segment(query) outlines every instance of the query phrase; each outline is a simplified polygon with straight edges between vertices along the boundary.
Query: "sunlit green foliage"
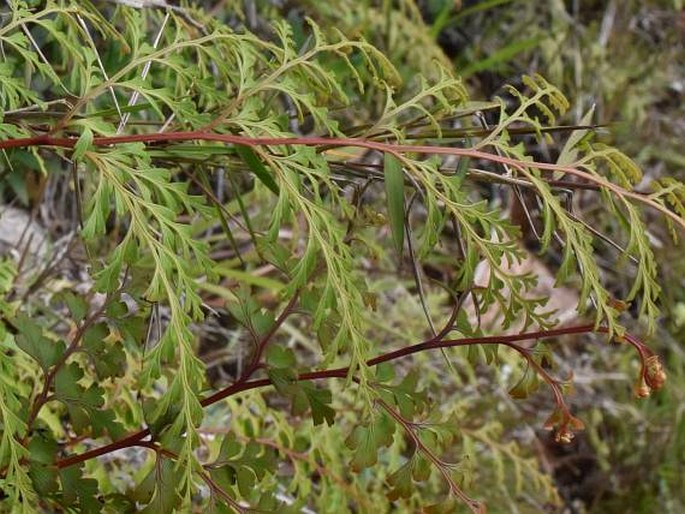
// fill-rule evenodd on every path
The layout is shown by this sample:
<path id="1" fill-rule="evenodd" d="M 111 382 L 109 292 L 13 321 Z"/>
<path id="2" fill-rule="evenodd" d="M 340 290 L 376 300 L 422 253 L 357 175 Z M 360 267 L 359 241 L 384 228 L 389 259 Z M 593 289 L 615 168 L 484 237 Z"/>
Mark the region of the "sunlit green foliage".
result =
<path id="1" fill-rule="evenodd" d="M 488 377 L 515 398 L 526 398 L 544 385 L 553 393 L 549 425 L 564 442 L 583 426 L 563 400 L 569 384 L 552 376 L 553 357 L 544 347 L 518 345 L 518 341 L 597 331 L 623 337 L 621 302 L 638 298 L 645 325 L 652 328 L 657 314 L 657 267 L 642 217 L 645 206 L 670 221 L 675 231 L 684 226 L 681 183 L 661 180 L 650 195 L 632 190 L 642 177 L 632 161 L 616 149 L 572 136 L 560 163 L 541 163 L 515 135 L 521 130 L 552 144 L 545 131 L 570 105 L 561 91 L 536 74 L 491 103 L 474 102 L 439 50 L 411 1 L 366 10 L 366 27 L 384 26 L 392 52 L 383 53 L 376 43 L 313 20 L 277 21 L 264 32 L 229 24 L 199 8 L 164 8 L 144 2 L 49 2 L 39 7 L 16 1 L 3 13 L 0 40 L 5 58 L 0 68 L 0 133 L 2 194 L 49 203 L 19 176 L 31 170 L 45 180 L 67 184 L 84 267 L 82 277 L 50 265 L 42 270 L 19 269 L 9 258 L 0 262 L 0 392 L 2 489 L 7 510 L 96 512 L 255 511 L 301 512 L 306 506 L 328 512 L 387 510 L 453 512 L 460 505 L 479 512 L 485 499 L 497 513 L 522 495 L 555 505 L 560 498 L 550 477 L 538 467 L 528 449 L 506 432 L 512 406 L 496 397 L 485 404 L 476 370 L 485 363 Z M 535 297 L 536 273 L 511 269 L 526 258 L 518 227 L 476 187 L 483 175 L 505 186 L 528 188 L 539 200 L 542 252 L 555 245 L 564 253 L 556 281 L 579 288 L 578 313 L 591 312 L 591 324 L 564 332 L 546 307 L 547 297 Z M 551 181 L 553 176 L 576 179 L 600 193 L 627 234 L 626 256 L 637 260 L 632 288 L 625 299 L 614 299 L 603 283 L 594 246 L 597 234 L 569 210 Z M 218 331 L 234 369 L 228 380 L 207 381 L 208 357 L 199 350 L 219 310 L 233 321 Z M 638 352 L 647 393 L 663 384 L 663 370 L 642 342 L 626 338 Z M 409 45 L 424 41 L 433 60 L 424 61 L 399 40 L 399 28 L 420 24 Z M 444 262 L 450 271 L 439 285 L 424 284 L 423 262 Z M 490 110 L 497 120 L 476 139 L 470 131 L 472 116 Z M 480 317 L 493 312 L 503 315 L 498 340 L 488 339 Z M 411 366 L 390 352 L 424 341 Z M 427 352 L 441 347 L 447 365 Z M 520 337 L 514 331 L 542 330 Z M 484 282 L 477 271 L 490 270 Z"/>

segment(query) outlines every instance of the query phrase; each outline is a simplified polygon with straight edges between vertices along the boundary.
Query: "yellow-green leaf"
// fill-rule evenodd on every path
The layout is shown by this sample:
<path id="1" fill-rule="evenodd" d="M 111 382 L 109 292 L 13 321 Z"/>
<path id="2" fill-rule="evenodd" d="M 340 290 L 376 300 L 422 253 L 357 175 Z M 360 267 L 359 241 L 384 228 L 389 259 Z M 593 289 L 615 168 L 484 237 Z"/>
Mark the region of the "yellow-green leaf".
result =
<path id="1" fill-rule="evenodd" d="M 564 166 L 573 164 L 577 160 L 578 154 L 577 146 L 585 136 L 589 133 L 589 129 L 582 129 L 580 130 L 574 130 L 569 137 L 566 143 L 561 151 L 557 160 L 557 164 Z M 591 125 L 595 108 L 594 104 L 584 115 L 579 124 L 583 126 Z M 564 173 L 560 172 L 554 172 L 553 177 L 556 181 L 563 177 Z"/>

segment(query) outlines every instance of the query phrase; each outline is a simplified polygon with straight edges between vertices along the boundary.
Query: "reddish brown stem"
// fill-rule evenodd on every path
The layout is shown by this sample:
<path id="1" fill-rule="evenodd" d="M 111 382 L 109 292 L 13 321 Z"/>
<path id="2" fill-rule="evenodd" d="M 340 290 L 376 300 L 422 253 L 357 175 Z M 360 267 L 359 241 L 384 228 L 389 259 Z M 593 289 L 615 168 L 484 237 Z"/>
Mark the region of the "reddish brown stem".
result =
<path id="1" fill-rule="evenodd" d="M 375 366 L 382 363 L 423 351 L 431 349 L 453 347 L 477 344 L 501 344 L 514 343 L 518 341 L 522 341 L 553 337 L 564 335 L 578 334 L 594 332 L 606 333 L 607 329 L 603 327 L 596 327 L 591 324 L 586 324 L 573 327 L 537 331 L 524 333 L 499 336 L 490 336 L 463 338 L 450 340 L 432 339 L 383 354 L 367 361 L 367 365 L 371 366 Z"/>
<path id="2" fill-rule="evenodd" d="M 118 450 L 134 446 L 139 445 L 142 440 L 151 434 L 150 429 L 146 428 L 107 445 L 59 460 L 54 464 L 60 469 L 69 467 Z"/>
<path id="3" fill-rule="evenodd" d="M 258 343 L 250 364 L 241 376 L 237 382 L 240 383 L 247 381 L 261 365 L 261 359 L 266 348 L 275 334 L 292 312 L 299 297 L 299 289 L 292 297 L 289 302 L 269 330 Z"/>
<path id="4" fill-rule="evenodd" d="M 69 345 L 56 363 L 50 369 L 46 374 L 44 379 L 43 388 L 34 401 L 27 421 L 27 435 L 22 443 L 25 443 L 29 433 L 42 407 L 49 399 L 49 394 L 56 375 L 69 358 L 77 349 L 85 333 L 101 316 L 109 304 L 109 299 L 92 314 L 80 325 L 74 334 Z"/>
<path id="5" fill-rule="evenodd" d="M 651 207 L 668 217 L 685 230 L 685 220 L 661 205 L 647 195 L 625 189 L 603 178 L 574 167 L 540 162 L 527 162 L 478 150 L 440 146 L 395 144 L 361 139 L 338 137 L 309 137 L 259 138 L 217 133 L 206 131 L 188 131 L 163 133 L 137 134 L 94 138 L 91 144 L 97 147 L 137 142 L 148 143 L 156 143 L 190 141 L 215 141 L 252 147 L 257 146 L 295 145 L 312 146 L 345 146 L 363 148 L 396 155 L 410 153 L 459 156 L 485 160 L 515 167 L 534 167 L 540 170 L 561 172 L 581 178 L 621 197 L 633 199 Z M 55 137 L 48 134 L 25 138 L 18 138 L 0 141 L 0 150 L 33 146 L 47 146 L 73 148 L 79 138 L 69 137 Z"/>
<path id="6" fill-rule="evenodd" d="M 379 364 L 431 349 L 446 348 L 479 344 L 502 344 L 516 349 L 521 347 L 513 343 L 519 341 L 530 340 L 565 335 L 598 332 L 596 333 L 606 333 L 607 329 L 589 324 L 579 326 L 509 335 L 465 338 L 453 340 L 439 340 L 433 339 L 381 355 L 367 361 L 367 366 L 375 366 Z M 147 428 L 131 434 L 122 439 L 80 454 L 68 457 L 55 462 L 58 468 L 65 468 L 136 444 L 151 434 Z M 249 381 L 239 381 L 207 397 L 201 401 L 201 406 L 206 407 L 236 394 L 250 390 L 271 385 L 271 381 L 267 378 Z M 347 378 L 350 368 L 344 367 L 340 368 L 310 372 L 299 375 L 298 380 L 303 381 L 336 378 Z"/>

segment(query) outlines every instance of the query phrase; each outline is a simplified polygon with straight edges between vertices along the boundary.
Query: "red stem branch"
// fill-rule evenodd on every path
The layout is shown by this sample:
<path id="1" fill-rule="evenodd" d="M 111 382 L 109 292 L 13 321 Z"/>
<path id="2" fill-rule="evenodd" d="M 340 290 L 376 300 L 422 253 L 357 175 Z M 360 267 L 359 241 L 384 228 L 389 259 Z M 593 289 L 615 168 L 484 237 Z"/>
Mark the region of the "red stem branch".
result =
<path id="1" fill-rule="evenodd" d="M 246 382 L 255 372 L 261 365 L 261 359 L 267 346 L 275 334 L 292 312 L 299 298 L 299 289 L 292 297 L 282 312 L 259 342 L 256 347 L 252 358 L 250 364 L 238 380 L 238 383 Z"/>
<path id="2" fill-rule="evenodd" d="M 466 346 L 478 344 L 498 344 L 507 346 L 519 352 L 523 349 L 514 343 L 518 341 L 533 340 L 564 335 L 588 333 L 608 333 L 607 329 L 603 327 L 596 327 L 590 324 L 550 330 L 535 331 L 526 333 L 497 336 L 475 337 L 447 340 L 432 339 L 380 355 L 367 361 L 367 366 L 373 366 L 424 351 L 434 349 Z M 150 435 L 150 429 L 146 428 L 104 446 L 56 461 L 57 468 L 64 468 L 128 447 L 133 446 Z M 259 379 L 249 381 L 245 380 L 237 382 L 203 399 L 201 405 L 206 407 L 238 393 L 271 385 L 271 381 L 267 379 Z M 298 376 L 299 381 L 328 379 L 333 378 L 347 378 L 349 371 L 348 367 L 303 373 Z M 645 345 L 635 338 L 631 337 L 625 340 L 637 348 L 642 359 L 649 352 Z"/>
<path id="3" fill-rule="evenodd" d="M 595 184 L 623 198 L 630 198 L 645 204 L 657 210 L 685 229 L 685 220 L 646 195 L 625 189 L 603 178 L 574 167 L 540 162 L 526 162 L 511 158 L 478 150 L 440 146 L 395 144 L 361 139 L 338 137 L 310 137 L 258 138 L 229 134 L 223 134 L 206 131 L 180 131 L 176 132 L 126 135 L 94 138 L 91 144 L 97 147 L 137 142 L 148 143 L 157 143 L 191 141 L 215 141 L 252 147 L 259 146 L 292 145 L 317 146 L 343 146 L 363 148 L 393 154 L 408 153 L 448 155 L 481 159 L 516 167 L 534 167 L 540 170 L 562 172 L 578 177 Z M 36 146 L 45 146 L 74 148 L 79 138 L 71 137 L 56 137 L 47 134 L 33 137 L 11 139 L 0 141 L 0 150 Z"/>

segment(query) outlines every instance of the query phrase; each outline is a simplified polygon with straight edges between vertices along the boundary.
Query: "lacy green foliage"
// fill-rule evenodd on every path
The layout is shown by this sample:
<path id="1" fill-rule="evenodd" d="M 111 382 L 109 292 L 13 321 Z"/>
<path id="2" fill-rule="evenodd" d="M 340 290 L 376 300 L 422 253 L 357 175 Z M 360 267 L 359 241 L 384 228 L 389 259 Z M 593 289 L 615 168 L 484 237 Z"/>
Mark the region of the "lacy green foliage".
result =
<path id="1" fill-rule="evenodd" d="M 536 170 L 531 170 L 524 166 L 516 166 L 512 171 L 523 175 L 535 185 L 543 205 L 544 227 L 540 239 L 543 251 L 548 248 L 554 237 L 558 240 L 563 236 L 564 254 L 557 276 L 561 284 L 577 273 L 581 278 L 579 308 L 582 313 L 585 309 L 591 296 L 594 300 L 597 322 L 606 321 L 612 331 L 617 329 L 617 317 L 621 312 L 611 305 L 611 296 L 601 281 L 599 268 L 593 256 L 593 238 L 582 221 L 570 216 L 560 196 L 555 194 Z M 564 115 L 569 104 L 560 91 L 539 76 L 524 77 L 523 81 L 533 93 L 529 98 L 510 86 L 508 90 L 520 104 L 511 115 L 506 114 L 503 100 L 500 116 L 503 123 L 479 143 L 479 147 L 494 146 L 502 153 L 522 161 L 526 160 L 525 150 L 521 145 L 511 146 L 506 135 L 507 127 L 514 123 L 521 123 L 536 127 L 539 123 L 537 117 L 532 117 L 530 112 L 542 113 L 548 124 L 555 124 L 557 115 Z M 609 195 L 604 194 L 605 199 L 617 218 L 625 221 L 624 226 L 631 235 L 624 251 L 626 256 L 634 256 L 639 264 L 633 286 L 626 300 L 633 300 L 641 292 L 640 309 L 650 324 L 650 331 L 654 330 L 653 321 L 659 313 L 655 301 L 659 293 L 659 287 L 656 281 L 657 269 L 652 265 L 655 261 L 641 216 L 629 200 L 619 197 L 617 201 Z M 577 140 L 577 147 L 574 151 L 577 168 L 595 176 L 606 176 L 613 182 L 629 189 L 641 181 L 642 173 L 632 160 L 614 148 L 601 144 L 592 145 L 584 138 Z"/>
<path id="2" fill-rule="evenodd" d="M 480 496 L 511 500 L 524 492 L 549 503 L 559 500 L 553 484 L 512 437 L 508 441 L 497 409 L 484 407 L 477 397 L 453 398 L 475 382 L 477 361 L 498 367 L 505 361 L 480 327 L 479 316 L 493 310 L 503 314 L 503 327 L 541 328 L 528 339 L 545 338 L 556 323 L 543 298 L 533 297 L 536 275 L 509 271 L 525 257 L 519 229 L 473 187 L 471 162 L 508 164 L 501 183 L 523 183 L 540 198 L 543 250 L 558 243 L 564 250 L 558 281 L 578 283 L 581 313 L 593 306 L 597 331 L 622 332 L 617 305 L 602 283 L 589 228 L 568 210 L 545 176 L 551 171 L 579 175 L 602 192 L 628 234 L 627 254 L 639 260 L 634 285 L 626 300 L 640 298 L 643 317 L 652 325 L 656 314 L 656 265 L 637 205 L 643 202 L 682 224 L 676 182 L 646 197 L 631 190 L 641 176 L 632 161 L 614 149 L 579 139 L 567 147 L 572 159 L 566 167 L 537 163 L 512 134 L 522 127 L 539 136 L 569 105 L 560 91 L 538 76 L 525 79 L 526 90 L 508 89 L 517 105 L 499 99 L 499 121 L 475 143 L 461 138 L 459 147 L 414 145 L 415 140 L 440 141 L 444 131 L 480 109 L 442 59 L 416 80 L 405 80 L 412 53 L 397 67 L 374 44 L 310 22 L 305 25 L 275 23 L 268 37 L 233 28 L 200 10 L 133 8 L 116 3 L 49 2 L 38 10 L 13 1 L 0 31 L 5 60 L 0 67 L 2 178 L 28 169 L 71 184 L 88 270 L 83 286 L 67 292 L 68 271 L 50 268 L 22 284 L 11 261 L 0 262 L 0 392 L 2 489 L 9 509 L 166 512 L 208 508 L 214 512 L 297 511 L 307 506 L 338 512 L 391 508 L 450 512 L 460 501 L 476 512 L 483 507 L 464 491 L 470 484 Z M 443 289 L 423 287 L 416 272 L 420 301 L 407 294 L 413 310 L 394 328 L 381 317 L 394 304 L 392 287 L 381 276 L 391 274 L 404 286 L 390 247 L 416 264 L 439 256 L 455 235 L 459 251 L 448 260 L 454 278 L 444 289 L 462 297 L 439 333 L 428 310 L 445 310 Z M 562 441 L 582 426 L 563 401 L 564 384 L 550 375 L 540 351 L 517 345 L 515 335 L 501 337 L 527 369 L 510 396 L 526 397 L 542 384 L 552 389 L 555 403 L 551 422 Z M 200 344 L 218 302 L 208 292 L 226 301 L 220 307 L 240 328 L 231 384 L 207 384 Z M 454 373 L 445 376 L 431 357 L 418 355 L 413 373 L 399 366 L 385 344 L 399 351 L 422 340 L 444 350 Z M 419 21 L 413 2 L 403 2 L 396 12 L 388 1 L 383 10 L 369 10 L 370 29 L 383 13 L 391 47 L 408 19 Z M 663 371 L 643 345 L 633 341 L 653 390 L 663 383 Z M 127 479 L 112 483 L 98 457 L 118 450 L 129 454 L 109 458 Z M 28 198 L 26 182 L 10 179 L 3 192 Z M 469 319 L 461 307 L 466 296 L 476 305 L 477 319 Z M 420 27 L 405 50 L 426 39 L 427 27 Z M 491 270 L 485 284 L 475 281 L 479 264 Z M 456 172 L 450 163 L 432 153 L 459 157 Z M 416 216 L 422 221 L 417 241 L 412 240 Z M 378 180 L 385 180 L 385 195 L 373 191 Z M 445 350 L 465 344 L 467 356 Z"/>
<path id="3" fill-rule="evenodd" d="M 514 74 L 537 69 L 574 100 L 574 108 L 562 119 L 562 123 L 612 122 L 610 130 L 598 131 L 594 138 L 619 147 L 634 158 L 649 179 L 660 184 L 641 184 L 638 188 L 647 191 L 660 189 L 668 180 L 683 179 L 682 151 L 684 102 L 681 86 L 682 72 L 677 63 L 682 62 L 685 49 L 681 19 L 682 1 L 626 1 L 616 10 L 616 4 L 595 2 L 576 10 L 572 4 L 560 2 L 537 3 L 515 0 L 503 2 L 481 2 L 473 9 L 451 10 L 442 37 L 446 39 L 458 34 L 463 44 L 454 58 L 459 70 L 471 64 L 475 57 L 486 64 L 483 75 L 471 78 L 488 91 L 497 89 Z M 619 512 L 627 508 L 640 512 L 652 512 L 655 508 L 677 513 L 685 500 L 681 479 L 670 472 L 669 459 L 656 456 L 675 454 L 674 442 L 682 431 L 683 420 L 665 394 L 657 424 L 649 424 L 651 434 L 640 441 L 633 436 L 640 430 L 615 427 L 626 417 L 618 415 L 612 428 L 604 426 L 608 418 L 587 416 L 598 435 L 592 439 L 592 451 L 602 463 L 602 471 L 620 483 L 616 488 L 624 493 L 608 499 L 601 490 L 590 486 L 590 496 L 585 502 L 590 512 Z M 669 285 L 662 291 L 660 304 L 661 314 L 654 346 L 674 356 L 668 368 L 679 371 L 683 366 L 678 341 L 683 337 L 676 319 L 685 295 L 679 283 L 683 270 L 679 252 L 666 243 L 663 247 L 652 245 L 660 266 L 660 282 Z M 626 245 L 620 225 L 625 217 L 606 216 L 606 209 L 593 210 L 587 205 L 584 221 Z M 622 384 L 581 387 L 580 395 L 595 405 L 621 397 Z M 606 286 L 626 293 L 631 289 L 634 263 L 619 260 L 615 276 L 606 278 Z M 675 237 L 677 232 L 649 217 L 640 219 L 652 241 L 666 241 L 668 228 Z M 602 352 L 595 355 L 593 362 L 615 370 L 623 364 Z M 645 403 L 634 415 L 641 420 L 655 417 L 653 404 Z M 677 375 L 668 390 L 682 390 Z M 533 46 L 520 45 L 529 38 L 536 42 Z M 676 211 L 677 199 L 671 198 L 670 208 Z M 587 355 L 575 355 L 573 359 L 585 359 Z M 595 477 L 594 484 L 603 482 Z M 639 471 L 633 465 L 639 461 Z"/>
<path id="4" fill-rule="evenodd" d="M 305 0 L 300 5 L 323 27 L 338 27 L 351 37 L 365 37 L 377 48 L 381 49 L 397 67 L 398 71 L 404 76 L 411 76 L 417 69 L 421 72 L 418 78 L 425 77 L 436 79 L 439 75 L 440 66 L 450 66 L 450 62 L 440 48 L 435 43 L 429 27 L 423 23 L 421 13 L 415 2 L 402 0 L 394 4 L 392 2 L 370 3 L 363 8 L 359 8 L 359 3 L 354 0 L 345 0 L 334 4 Z M 295 21 L 297 29 L 299 24 Z"/>
<path id="5" fill-rule="evenodd" d="M 3 488 L 11 487 L 12 493 L 9 499 L 12 503 L 18 506 L 17 512 L 30 512 L 30 506 L 36 502 L 37 498 L 32 486 L 30 478 L 26 468 L 22 465 L 21 460 L 27 457 L 28 451 L 22 446 L 17 444 L 17 440 L 26 436 L 26 423 L 21 414 L 23 408 L 21 400 L 28 392 L 26 387 L 21 387 L 20 383 L 11 380 L 13 363 L 8 354 L 17 347 L 8 341 L 8 334 L 4 331 L 4 326 L 0 326 L 0 335 L 3 341 L 2 356 L 0 360 L 0 414 L 2 421 L 2 438 L 0 442 L 0 460 L 7 469 L 7 475 L 1 482 Z M 16 268 L 12 262 L 3 259 L 0 263 L 0 311 L 5 316 L 11 315 L 13 311 L 12 305 L 5 301 L 5 297 L 12 286 Z"/>
<path id="6" fill-rule="evenodd" d="M 652 184 L 654 191 L 654 196 L 660 198 L 676 212 L 681 216 L 685 216 L 685 187 L 683 183 L 671 177 L 662 177 Z M 673 238 L 677 240 L 679 234 L 669 222 L 669 228 Z"/>

